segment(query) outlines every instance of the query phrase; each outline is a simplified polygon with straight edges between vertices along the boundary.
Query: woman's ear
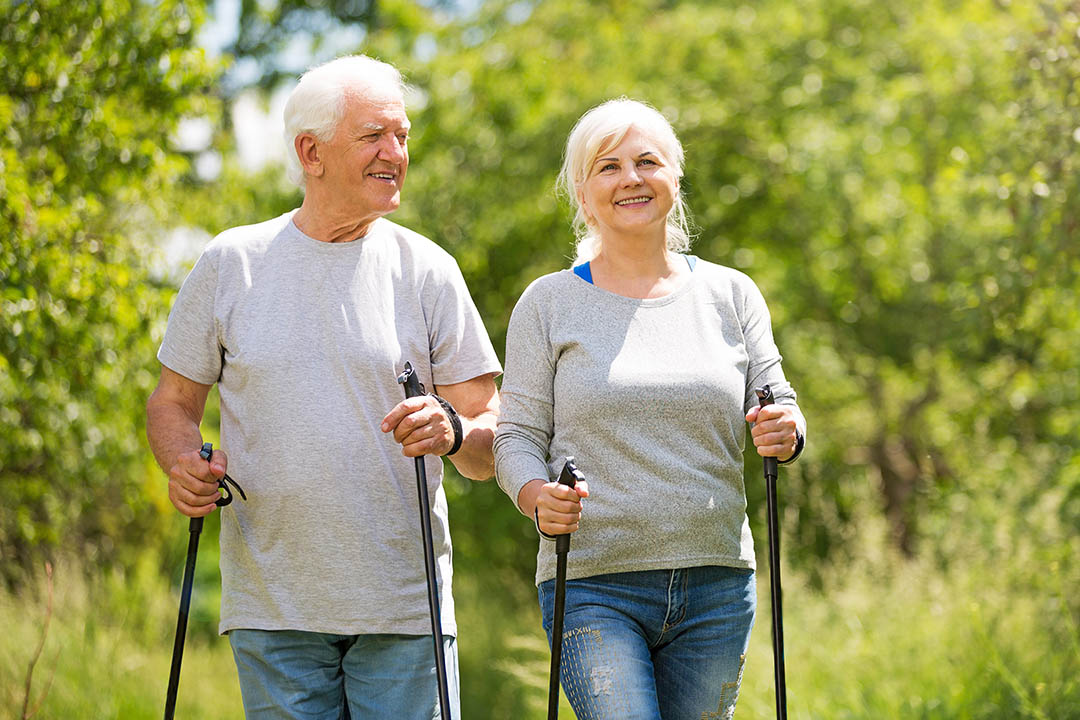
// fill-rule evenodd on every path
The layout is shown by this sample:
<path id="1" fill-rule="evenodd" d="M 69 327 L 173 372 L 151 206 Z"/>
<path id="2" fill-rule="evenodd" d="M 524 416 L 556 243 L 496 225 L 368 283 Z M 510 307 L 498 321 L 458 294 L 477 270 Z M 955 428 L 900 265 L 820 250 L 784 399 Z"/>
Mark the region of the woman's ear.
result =
<path id="1" fill-rule="evenodd" d="M 589 210 L 582 187 L 579 186 L 576 191 L 580 212 L 587 225 L 592 225 L 595 223 L 595 219 Z"/>

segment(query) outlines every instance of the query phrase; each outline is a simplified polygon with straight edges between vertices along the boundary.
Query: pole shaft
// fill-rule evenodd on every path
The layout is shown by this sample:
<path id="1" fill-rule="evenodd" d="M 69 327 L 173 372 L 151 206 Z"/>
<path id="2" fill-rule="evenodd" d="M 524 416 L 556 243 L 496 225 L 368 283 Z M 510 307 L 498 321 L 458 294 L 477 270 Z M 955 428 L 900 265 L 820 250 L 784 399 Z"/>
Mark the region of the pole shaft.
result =
<path id="1" fill-rule="evenodd" d="M 786 686 L 782 616 L 782 594 L 780 574 L 780 556 L 779 527 L 777 505 L 777 462 L 775 458 L 765 458 L 765 466 L 770 566 L 770 587 L 772 615 L 772 627 L 776 700 L 776 713 L 778 720 L 787 720 L 786 700 Z"/>
<path id="2" fill-rule="evenodd" d="M 203 517 L 189 519 L 189 540 L 182 585 L 181 596 L 172 659 L 164 716 L 165 720 L 172 720 L 175 710 L 181 665 L 185 641 L 199 539 L 203 525 Z"/>
<path id="3" fill-rule="evenodd" d="M 423 456 L 415 459 L 416 466 L 417 488 L 420 507 L 422 536 L 428 582 L 428 590 L 429 608 L 432 621 L 432 630 L 436 663 L 439 700 L 443 720 L 451 720 L 450 705 L 439 601 L 430 509 L 430 500 L 427 486 L 426 471 Z"/>
<path id="4" fill-rule="evenodd" d="M 557 538 L 555 592 L 552 627 L 551 664 L 549 678 L 548 720 L 557 720 L 558 716 L 561 669 L 561 652 L 565 607 L 567 555 L 569 543 L 569 535 L 562 535 Z M 560 542 L 564 537 L 567 541 L 564 547 L 560 547 Z"/>

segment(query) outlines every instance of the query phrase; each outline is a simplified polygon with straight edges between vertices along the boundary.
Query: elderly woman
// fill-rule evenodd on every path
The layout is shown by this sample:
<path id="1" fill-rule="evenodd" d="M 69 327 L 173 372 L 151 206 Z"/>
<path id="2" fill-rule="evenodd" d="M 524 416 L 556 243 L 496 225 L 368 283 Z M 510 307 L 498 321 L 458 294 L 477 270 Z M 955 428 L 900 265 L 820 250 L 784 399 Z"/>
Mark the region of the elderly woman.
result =
<path id="1" fill-rule="evenodd" d="M 495 453 L 498 483 L 522 512 L 548 534 L 574 533 L 568 573 L 561 683 L 578 718 L 727 718 L 733 715 L 756 604 L 754 548 L 747 518 L 742 456 L 747 421 L 758 453 L 790 463 L 802 450 L 805 422 L 783 373 L 765 301 L 750 277 L 683 253 L 689 246 L 687 213 L 679 191 L 684 152 L 669 123 L 653 107 L 620 98 L 593 108 L 578 121 L 568 140 L 560 181 L 577 213 L 578 265 L 533 281 L 521 297 L 510 320 Z M 541 539 L 536 574 L 544 625 L 550 640 L 555 568 L 554 543 Z M 588 480 L 572 489 L 553 481 L 570 455 Z M 753 388 L 768 383 L 777 402 L 759 410 Z"/>

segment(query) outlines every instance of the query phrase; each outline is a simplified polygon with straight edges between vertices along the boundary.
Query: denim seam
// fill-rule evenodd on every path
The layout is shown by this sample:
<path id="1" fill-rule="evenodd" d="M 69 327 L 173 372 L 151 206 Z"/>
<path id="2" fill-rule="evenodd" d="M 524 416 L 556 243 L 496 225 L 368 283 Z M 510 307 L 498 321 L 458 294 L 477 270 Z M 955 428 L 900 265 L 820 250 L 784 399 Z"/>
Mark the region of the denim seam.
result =
<path id="1" fill-rule="evenodd" d="M 688 591 L 688 574 L 681 569 L 671 570 L 671 576 L 669 583 L 667 597 L 667 610 L 661 630 L 660 634 L 654 647 L 658 646 L 663 643 L 664 636 L 667 632 L 676 628 L 686 618 L 686 599 Z M 682 601 L 679 607 L 677 616 L 669 623 L 672 611 L 672 589 L 675 585 L 676 573 L 681 580 L 682 590 Z"/>

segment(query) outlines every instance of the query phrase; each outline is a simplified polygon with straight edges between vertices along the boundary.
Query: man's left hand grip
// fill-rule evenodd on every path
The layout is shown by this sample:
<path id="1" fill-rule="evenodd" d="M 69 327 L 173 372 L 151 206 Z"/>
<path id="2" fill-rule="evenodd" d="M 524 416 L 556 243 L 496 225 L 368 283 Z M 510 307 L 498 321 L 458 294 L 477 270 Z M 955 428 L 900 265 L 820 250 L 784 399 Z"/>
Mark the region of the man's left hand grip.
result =
<path id="1" fill-rule="evenodd" d="M 215 501 L 216 506 L 223 507 L 229 505 L 233 499 L 233 494 L 228 484 L 232 484 L 240 494 L 241 498 L 246 501 L 246 495 L 242 488 L 226 473 L 222 478 L 217 480 L 222 497 Z M 212 443 L 205 442 L 199 452 L 200 457 L 209 463 L 212 456 Z"/>

